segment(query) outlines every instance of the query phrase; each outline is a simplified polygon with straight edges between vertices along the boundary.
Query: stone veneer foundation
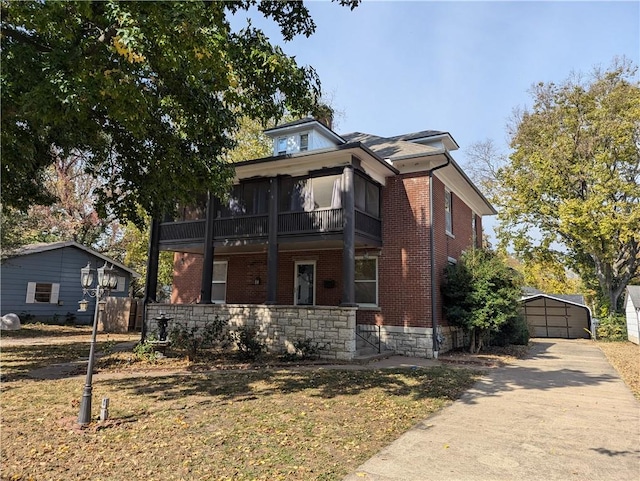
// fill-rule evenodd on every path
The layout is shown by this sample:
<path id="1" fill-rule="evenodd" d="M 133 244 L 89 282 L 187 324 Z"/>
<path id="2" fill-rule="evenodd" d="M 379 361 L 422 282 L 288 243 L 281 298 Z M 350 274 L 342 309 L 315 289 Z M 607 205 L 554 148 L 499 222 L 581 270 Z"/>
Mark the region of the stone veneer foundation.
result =
<path id="1" fill-rule="evenodd" d="M 294 351 L 293 343 L 298 340 L 312 339 L 317 344 L 321 358 L 351 361 L 356 354 L 356 307 L 320 306 L 307 307 L 297 306 L 272 306 L 260 304 L 149 304 L 147 308 L 147 333 L 157 332 L 157 324 L 154 318 L 159 317 L 161 313 L 172 319 L 168 325 L 177 322 L 185 324 L 189 327 L 215 320 L 216 316 L 228 320 L 229 330 L 233 331 L 243 326 L 254 327 L 270 352 Z M 383 349 L 393 351 L 397 354 L 412 357 L 433 358 L 432 328 L 426 328 L 391 326 L 380 326 L 381 345 Z M 439 329 L 441 335 L 440 354 L 462 345 L 464 341 L 462 331 L 456 328 L 444 326 Z M 377 337 L 378 326 L 358 324 L 357 331 L 363 335 L 370 332 Z"/>
<path id="2" fill-rule="evenodd" d="M 433 328 L 427 328 L 409 327 L 395 326 L 380 326 L 381 349 L 393 351 L 397 354 L 405 356 L 427 358 L 433 358 Z M 441 337 L 439 353 L 444 353 L 454 348 L 463 346 L 462 330 L 447 326 L 439 327 L 439 333 Z M 377 336 L 378 330 L 378 326 L 374 325 L 364 325 L 360 324 L 358 327 L 358 332 L 366 336 L 366 332 L 370 332 Z"/>
<path id="3" fill-rule="evenodd" d="M 172 323 L 180 322 L 190 327 L 220 318 L 228 320 L 230 331 L 246 326 L 256 328 L 258 334 L 271 352 L 286 351 L 293 351 L 293 343 L 297 340 L 311 339 L 317 343 L 321 358 L 352 361 L 356 351 L 356 307 L 332 307 L 314 306 L 309 308 L 300 306 L 278 306 L 243 304 L 148 304 L 146 314 L 148 333 L 157 332 L 157 324 L 154 318 L 159 317 L 161 313 L 172 319 L 168 327 L 170 331 Z"/>

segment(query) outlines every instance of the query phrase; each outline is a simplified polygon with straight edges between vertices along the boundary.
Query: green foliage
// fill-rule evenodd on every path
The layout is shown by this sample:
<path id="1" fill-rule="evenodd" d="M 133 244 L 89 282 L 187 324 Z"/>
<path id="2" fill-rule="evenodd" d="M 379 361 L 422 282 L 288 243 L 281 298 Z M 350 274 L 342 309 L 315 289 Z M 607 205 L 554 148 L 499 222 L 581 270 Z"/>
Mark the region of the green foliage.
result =
<path id="1" fill-rule="evenodd" d="M 318 358 L 319 350 L 317 343 L 310 338 L 300 339 L 294 341 L 293 344 L 294 349 L 293 352 L 286 352 L 281 356 L 283 360 L 287 361 L 308 360 Z"/>
<path id="2" fill-rule="evenodd" d="M 638 125 L 640 121 L 640 86 L 637 75 L 637 67 L 624 60 L 614 62 L 609 71 L 596 70 L 588 82 L 576 75 L 559 85 L 541 83 L 533 87 L 534 106 L 521 114 L 512 130 L 511 146 L 513 150 L 508 164 L 498 170 L 497 176 L 501 191 L 494 198 L 499 207 L 500 226 L 498 234 L 503 246 L 511 245 L 521 259 L 553 255 L 579 274 L 585 283 L 596 278 L 600 294 L 596 299 L 612 313 L 619 309 L 619 299 L 629 281 L 640 272 L 640 146 L 638 140 Z M 553 249 L 557 243 L 562 245 L 562 249 Z"/>
<path id="3" fill-rule="evenodd" d="M 621 315 L 609 315 L 611 316 L 606 316 L 600 319 L 597 330 L 597 339 L 608 341 L 625 341 L 628 339 L 628 335 L 625 316 Z"/>
<path id="4" fill-rule="evenodd" d="M 187 353 L 188 358 L 192 361 L 196 360 L 199 350 L 208 349 L 224 346 L 228 338 L 226 329 L 228 322 L 216 316 L 214 321 L 207 321 L 200 325 L 195 325 L 189 328 L 187 324 L 178 322 L 174 323 L 169 333 L 169 338 L 173 347 L 180 349 L 184 349 Z"/>
<path id="5" fill-rule="evenodd" d="M 157 353 L 156 348 L 152 339 L 149 338 L 144 341 L 139 343 L 134 346 L 133 352 L 136 359 L 151 363 L 155 363 L 157 359 Z"/>
<path id="6" fill-rule="evenodd" d="M 509 345 L 527 345 L 529 341 L 530 337 L 529 329 L 524 316 L 521 315 L 511 318 L 500 327 L 497 332 L 493 333 L 494 332 L 489 333 L 489 343 L 492 345 L 504 346 Z"/>
<path id="7" fill-rule="evenodd" d="M 526 337 L 522 331 L 519 301 L 522 282 L 521 277 L 494 253 L 488 250 L 478 250 L 474 249 L 464 253 L 455 265 L 449 265 L 445 271 L 445 281 L 442 288 L 444 313 L 448 321 L 470 333 L 472 341 L 470 347 L 472 351 L 480 350 L 487 335 L 505 329 L 505 333 L 513 332 L 515 338 Z"/>
<path id="8" fill-rule="evenodd" d="M 263 121 L 280 118 L 286 110 L 296 117 L 315 112 L 320 96 L 320 82 L 314 68 L 298 65 L 295 58 L 287 55 L 250 22 L 241 31 L 232 31 L 227 16 L 253 8 L 278 25 L 285 40 L 314 33 L 315 26 L 303 2 L 258 2 L 251 0 L 222 2 L 16 1 L 2 1 L 1 88 L 2 205 L 25 209 L 34 203 L 47 205 L 54 200 L 44 186 L 45 169 L 58 158 L 83 156 L 87 172 L 100 181 L 94 192 L 100 217 L 107 213 L 139 223 L 138 205 L 152 215 L 173 211 L 176 203 L 188 204 L 201 192 L 225 190 L 234 175 L 224 155 L 234 146 L 233 137 L 243 116 Z M 337 3 L 354 8 L 358 0 L 341 0 Z"/>
<path id="9" fill-rule="evenodd" d="M 266 347 L 262 341 L 258 338 L 258 334 L 256 329 L 252 327 L 242 326 L 231 334 L 238 350 L 238 354 L 241 359 L 250 360 L 256 360 L 266 349 Z"/>
<path id="10" fill-rule="evenodd" d="M 110 253 L 116 258 L 122 259 L 123 263 L 140 274 L 140 278 L 133 278 L 131 282 L 133 290 L 133 296 L 142 298 L 144 294 L 147 268 L 149 237 L 149 231 L 151 223 L 151 217 L 139 208 L 139 215 L 142 220 L 140 227 L 132 222 L 127 222 L 122 229 L 122 236 L 118 243 L 113 245 Z M 158 271 L 158 289 L 155 299 L 159 302 L 169 301 L 168 297 L 173 280 L 173 252 L 162 251 L 159 256 Z"/>

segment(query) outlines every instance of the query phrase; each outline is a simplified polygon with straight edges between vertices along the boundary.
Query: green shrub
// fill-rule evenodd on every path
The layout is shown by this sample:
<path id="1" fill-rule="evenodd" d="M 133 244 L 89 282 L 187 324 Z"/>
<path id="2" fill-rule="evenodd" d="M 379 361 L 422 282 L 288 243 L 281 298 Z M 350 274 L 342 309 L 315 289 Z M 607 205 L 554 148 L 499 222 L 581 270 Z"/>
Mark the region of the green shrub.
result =
<path id="1" fill-rule="evenodd" d="M 303 340 L 297 340 L 293 342 L 294 350 L 293 352 L 286 352 L 281 356 L 283 360 L 288 361 L 315 359 L 318 357 L 319 351 L 318 345 L 311 338 L 307 338 Z"/>
<path id="2" fill-rule="evenodd" d="M 517 320 L 521 317 L 519 300 L 522 280 L 518 273 L 509 267 L 505 261 L 495 253 L 489 250 L 473 249 L 462 254 L 456 264 L 448 266 L 445 270 L 445 281 L 442 286 L 443 308 L 445 316 L 451 325 L 460 327 L 469 335 L 471 352 L 477 352 L 481 350 L 484 343 L 496 339 L 504 339 L 506 343 L 512 337 L 521 341 L 528 336 L 528 330 Z M 500 333 L 504 327 L 505 332 Z"/>
<path id="3" fill-rule="evenodd" d="M 228 336 L 226 331 L 227 321 L 221 320 L 217 315 L 213 321 L 207 321 L 201 326 L 194 326 L 189 328 L 186 323 L 175 323 L 172 327 L 169 333 L 169 339 L 173 347 L 186 350 L 188 359 L 192 361 L 196 360 L 198 352 L 203 349 L 209 349 L 219 347 L 224 347 L 228 340 Z"/>
<path id="4" fill-rule="evenodd" d="M 525 319 L 523 316 L 515 316 L 502 325 L 497 332 L 491 334 L 490 345 L 506 346 L 510 344 L 519 345 L 527 345 L 530 337 L 529 329 Z"/>
<path id="5" fill-rule="evenodd" d="M 133 351 L 135 358 L 139 360 L 149 362 L 154 364 L 157 359 L 157 353 L 152 339 L 148 338 L 146 340 L 135 345 Z"/>
<path id="6" fill-rule="evenodd" d="M 241 359 L 250 360 L 254 360 L 258 358 L 263 351 L 265 351 L 266 347 L 262 341 L 258 337 L 256 328 L 244 326 L 231 334 L 238 350 L 238 354 Z"/>
<path id="7" fill-rule="evenodd" d="M 624 341 L 628 339 L 626 320 L 624 316 L 620 315 L 612 315 L 601 318 L 597 330 L 597 338 L 606 341 Z"/>

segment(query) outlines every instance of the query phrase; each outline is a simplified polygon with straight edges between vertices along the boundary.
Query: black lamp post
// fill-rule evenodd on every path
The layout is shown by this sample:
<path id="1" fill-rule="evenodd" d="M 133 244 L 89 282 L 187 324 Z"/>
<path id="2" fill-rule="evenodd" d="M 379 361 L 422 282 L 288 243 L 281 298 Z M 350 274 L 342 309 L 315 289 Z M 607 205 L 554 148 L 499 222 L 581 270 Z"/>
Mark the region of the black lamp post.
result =
<path id="1" fill-rule="evenodd" d="M 83 300 L 78 302 L 80 306 L 79 311 L 85 313 L 89 302 L 85 298 L 85 296 L 96 297 L 96 302 L 93 321 L 92 333 L 86 380 L 83 392 L 78 420 L 78 424 L 82 426 L 89 424 L 91 419 L 92 387 L 92 379 L 98 320 L 101 301 L 103 296 L 109 293 L 111 289 L 115 288 L 118 280 L 113 269 L 105 264 L 94 271 L 89 262 L 86 267 L 81 269 L 81 284 L 83 291 Z M 95 287 L 92 287 L 95 275 L 97 271 L 97 282 Z"/>

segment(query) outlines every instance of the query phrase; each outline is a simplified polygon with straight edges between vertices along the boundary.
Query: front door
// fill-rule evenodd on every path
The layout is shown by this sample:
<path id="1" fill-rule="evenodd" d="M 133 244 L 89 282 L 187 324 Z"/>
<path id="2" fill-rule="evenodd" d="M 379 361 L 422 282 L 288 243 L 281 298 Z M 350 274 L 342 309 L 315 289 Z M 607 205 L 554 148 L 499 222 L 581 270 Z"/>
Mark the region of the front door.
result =
<path id="1" fill-rule="evenodd" d="M 315 305 L 315 261 L 299 261 L 295 263 L 295 284 L 294 301 L 295 305 Z"/>

